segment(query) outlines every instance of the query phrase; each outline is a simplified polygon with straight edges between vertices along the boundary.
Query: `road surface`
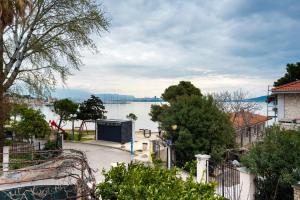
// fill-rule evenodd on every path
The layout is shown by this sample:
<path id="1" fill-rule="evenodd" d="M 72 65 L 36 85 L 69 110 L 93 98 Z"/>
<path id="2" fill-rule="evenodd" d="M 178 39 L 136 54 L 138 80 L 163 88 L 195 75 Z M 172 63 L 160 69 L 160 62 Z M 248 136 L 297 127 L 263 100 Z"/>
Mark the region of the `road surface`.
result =
<path id="1" fill-rule="evenodd" d="M 122 162 L 129 163 L 130 161 L 130 153 L 121 150 L 104 147 L 95 145 L 79 143 L 72 143 L 64 142 L 64 149 L 74 149 L 79 150 L 85 152 L 90 166 L 92 169 L 96 170 L 95 175 L 95 176 L 97 183 L 103 180 L 102 169 L 106 169 L 106 170 L 110 169 L 111 165 L 111 163 Z"/>

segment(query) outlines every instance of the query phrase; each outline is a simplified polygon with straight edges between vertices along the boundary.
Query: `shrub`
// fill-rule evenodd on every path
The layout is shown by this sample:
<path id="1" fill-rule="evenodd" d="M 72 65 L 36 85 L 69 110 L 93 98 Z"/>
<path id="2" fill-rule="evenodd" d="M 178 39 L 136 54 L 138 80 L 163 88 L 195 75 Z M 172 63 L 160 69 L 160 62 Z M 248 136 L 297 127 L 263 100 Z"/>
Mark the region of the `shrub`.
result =
<path id="1" fill-rule="evenodd" d="M 194 159 L 194 155 L 201 153 L 211 155 L 213 160 L 217 162 L 221 162 L 224 154 L 228 148 L 233 148 L 235 143 L 233 127 L 228 115 L 218 108 L 217 104 L 211 96 L 205 96 L 201 94 L 200 89 L 197 88 L 189 82 L 182 81 L 177 85 L 171 86 L 161 95 L 164 101 L 168 102 L 168 104 L 156 105 L 152 105 L 150 115 L 152 120 L 159 123 L 164 133 L 162 136 L 164 140 L 172 141 L 173 147 L 175 149 L 176 161 L 176 166 L 183 167 L 187 161 L 188 162 Z"/>
<path id="2" fill-rule="evenodd" d="M 156 166 L 154 167 L 145 166 L 142 164 L 132 163 L 127 166 L 124 164 L 120 164 L 107 172 L 103 170 L 103 174 L 105 177 L 105 181 L 97 185 L 96 195 L 103 200 L 108 200 L 142 199 L 169 200 L 173 199 L 192 200 L 223 200 L 223 197 L 216 196 L 214 191 L 215 184 L 212 183 L 208 184 L 197 184 L 191 176 L 186 182 L 177 177 L 177 169 L 169 170 Z"/>
<path id="3" fill-rule="evenodd" d="M 277 126 L 267 129 L 267 135 L 262 143 L 256 144 L 245 157 L 242 158 L 242 162 L 258 177 L 256 180 L 256 199 L 260 200 L 268 199 L 279 200 L 283 199 L 288 200 L 293 200 L 292 185 L 300 181 L 300 165 L 299 161 L 300 155 L 300 131 L 282 130 Z"/>
<path id="4" fill-rule="evenodd" d="M 45 142 L 44 150 L 56 150 L 57 149 L 57 145 L 56 141 L 53 141 L 49 140 L 49 142 L 48 140 L 46 144 Z"/>

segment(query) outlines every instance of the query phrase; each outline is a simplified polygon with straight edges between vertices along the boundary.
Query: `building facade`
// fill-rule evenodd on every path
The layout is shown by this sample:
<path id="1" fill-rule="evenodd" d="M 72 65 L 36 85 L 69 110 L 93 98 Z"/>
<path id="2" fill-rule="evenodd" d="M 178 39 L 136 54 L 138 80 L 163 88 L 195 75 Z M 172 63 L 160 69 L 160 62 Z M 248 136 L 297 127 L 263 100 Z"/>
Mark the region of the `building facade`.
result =
<path id="1" fill-rule="evenodd" d="M 269 101 L 275 105 L 275 111 L 277 115 L 277 120 L 280 125 L 285 128 L 292 129 L 299 128 L 300 126 L 300 122 L 299 124 L 300 118 L 300 80 L 298 81 L 293 82 L 280 86 L 276 87 L 272 89 L 271 100 Z"/>
<path id="2" fill-rule="evenodd" d="M 236 131 L 236 143 L 242 148 L 249 148 L 254 143 L 261 140 L 264 136 L 265 132 L 266 122 L 272 118 L 265 116 L 256 114 L 248 112 L 240 112 L 236 113 L 230 113 L 230 118 Z"/>

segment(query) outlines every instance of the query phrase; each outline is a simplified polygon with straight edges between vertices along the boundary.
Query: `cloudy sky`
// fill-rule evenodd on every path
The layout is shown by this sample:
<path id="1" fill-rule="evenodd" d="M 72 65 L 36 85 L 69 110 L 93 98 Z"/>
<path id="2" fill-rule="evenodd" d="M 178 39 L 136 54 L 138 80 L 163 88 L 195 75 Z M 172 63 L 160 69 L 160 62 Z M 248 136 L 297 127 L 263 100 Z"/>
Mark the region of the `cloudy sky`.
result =
<path id="1" fill-rule="evenodd" d="M 101 38 L 95 38 L 100 53 L 94 54 L 87 52 L 82 53 L 84 65 L 80 72 L 74 72 L 74 76 L 70 77 L 66 87 L 87 90 L 97 93 L 110 93 L 131 94 L 138 97 L 149 96 L 159 96 L 165 88 L 182 80 L 189 80 L 203 91 L 210 92 L 228 90 L 243 89 L 250 92 L 253 96 L 266 94 L 268 85 L 284 73 L 286 63 L 299 61 L 300 51 L 300 0 L 160 0 L 102 0 L 103 9 L 110 20 L 111 25 L 109 33 L 104 33 Z"/>

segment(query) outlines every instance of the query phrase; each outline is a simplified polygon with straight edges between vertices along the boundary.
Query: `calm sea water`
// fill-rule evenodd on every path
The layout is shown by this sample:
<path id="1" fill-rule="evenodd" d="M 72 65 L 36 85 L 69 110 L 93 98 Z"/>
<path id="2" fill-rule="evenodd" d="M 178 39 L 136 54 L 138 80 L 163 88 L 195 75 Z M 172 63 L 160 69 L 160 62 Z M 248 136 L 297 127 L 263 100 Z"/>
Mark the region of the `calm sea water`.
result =
<path id="1" fill-rule="evenodd" d="M 135 126 L 136 130 L 141 129 L 149 129 L 153 131 L 157 131 L 158 124 L 151 121 L 149 114 L 151 105 L 154 104 L 159 104 L 161 103 L 153 102 L 130 102 L 132 103 L 124 104 L 106 104 L 104 105 L 107 112 L 106 115 L 108 119 L 126 119 L 126 116 L 130 113 L 134 113 L 138 118 L 135 124 Z M 43 107 L 39 107 L 39 108 L 46 117 L 46 121 L 53 120 L 58 121 L 59 117 L 52 111 L 53 107 L 41 106 Z M 65 129 L 71 129 L 71 122 L 68 122 L 63 125 Z M 88 129 L 94 129 L 94 124 L 92 123 L 87 123 Z M 75 123 L 75 127 L 79 127 L 81 122 L 82 121 L 76 121 Z"/>
<path id="2" fill-rule="evenodd" d="M 141 129 L 149 129 L 153 131 L 157 131 L 158 124 L 151 121 L 149 114 L 151 105 L 154 104 L 160 104 L 162 103 L 144 102 L 130 102 L 132 103 L 124 104 L 105 104 L 105 107 L 107 111 L 106 115 L 108 119 L 126 119 L 126 115 L 130 113 L 135 113 L 133 114 L 137 115 L 138 119 L 135 124 L 136 130 Z M 59 117 L 53 112 L 51 107 L 44 106 L 39 108 L 46 117 L 47 120 L 54 120 L 58 121 Z M 259 114 L 266 115 L 267 113 L 267 108 L 266 103 L 259 103 L 262 109 L 258 111 Z M 68 122 L 63 125 L 63 128 L 67 129 L 71 129 L 71 122 Z M 87 124 L 88 129 L 94 129 L 94 124 L 90 123 L 91 124 Z M 75 123 L 75 127 L 79 127 L 81 122 L 82 121 L 76 121 Z"/>

